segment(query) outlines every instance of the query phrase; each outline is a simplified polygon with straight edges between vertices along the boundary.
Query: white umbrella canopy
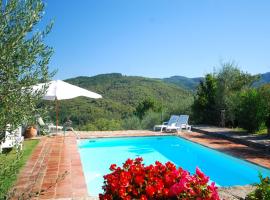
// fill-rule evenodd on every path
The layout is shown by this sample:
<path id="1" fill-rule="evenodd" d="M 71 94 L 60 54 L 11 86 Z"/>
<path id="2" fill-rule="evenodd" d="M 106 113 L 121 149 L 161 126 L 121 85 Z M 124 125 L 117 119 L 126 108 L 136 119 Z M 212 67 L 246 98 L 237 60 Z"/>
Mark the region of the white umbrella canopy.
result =
<path id="1" fill-rule="evenodd" d="M 36 91 L 42 90 L 46 84 L 48 88 L 47 88 L 46 92 L 43 97 L 43 99 L 48 100 L 56 100 L 56 130 L 57 132 L 58 122 L 58 110 L 59 105 L 58 104 L 58 100 L 70 99 L 75 98 L 80 96 L 84 96 L 90 98 L 96 98 L 94 99 L 102 98 L 102 96 L 96 93 L 90 91 L 71 84 L 65 82 L 60 80 L 54 80 L 56 81 L 51 81 L 47 83 L 43 83 L 33 86 L 33 90 Z"/>
<path id="2" fill-rule="evenodd" d="M 54 81 L 50 81 L 49 83 L 45 83 L 48 85 L 47 91 L 43 98 L 43 99 L 48 100 L 60 100 L 76 98 L 76 97 L 83 96 L 90 98 L 102 98 L 102 96 L 96 93 L 90 91 L 71 84 L 65 82 L 60 80 L 56 80 Z M 41 84 L 39 84 L 33 87 L 34 90 L 41 90 L 44 86 L 45 84 L 43 83 Z"/>

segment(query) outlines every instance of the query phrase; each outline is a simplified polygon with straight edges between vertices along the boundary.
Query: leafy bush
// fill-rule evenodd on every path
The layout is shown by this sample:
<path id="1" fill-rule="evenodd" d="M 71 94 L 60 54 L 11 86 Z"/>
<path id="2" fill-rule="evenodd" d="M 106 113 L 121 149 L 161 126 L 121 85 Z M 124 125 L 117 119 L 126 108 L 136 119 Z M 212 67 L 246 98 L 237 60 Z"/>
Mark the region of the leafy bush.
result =
<path id="1" fill-rule="evenodd" d="M 82 131 L 96 131 L 99 129 L 93 124 L 87 124 L 81 127 L 80 128 L 79 130 Z"/>
<path id="2" fill-rule="evenodd" d="M 135 115 L 139 117 L 141 119 L 148 113 L 146 112 L 152 111 L 150 110 L 155 111 L 160 111 L 161 109 L 161 105 L 157 102 L 159 101 L 155 101 L 154 99 L 149 98 L 147 99 L 146 99 L 140 102 L 136 108 L 135 113 Z"/>
<path id="3" fill-rule="evenodd" d="M 173 163 L 168 162 L 164 165 L 156 160 L 155 165 L 144 166 L 142 158 L 137 158 L 134 160 L 129 159 L 123 164 L 122 168 L 118 167 L 113 163 L 109 169 L 113 172 L 104 176 L 104 194 L 100 194 L 99 197 L 102 200 L 112 200 L 121 199 L 125 200 L 138 199 L 142 200 L 153 199 L 159 200 L 164 199 L 186 199 L 193 200 L 197 199 L 212 200 L 219 200 L 218 192 L 214 182 L 208 185 L 209 177 L 207 177 L 201 172 L 199 168 L 196 169 L 196 173 L 193 175 L 181 168 L 177 168 Z"/>
<path id="4" fill-rule="evenodd" d="M 205 78 L 204 82 L 200 82 L 200 85 L 198 86 L 197 93 L 194 100 L 194 104 L 192 106 L 193 115 L 196 122 L 199 123 L 213 124 L 216 125 L 218 124 L 218 113 L 215 98 L 216 98 L 217 88 L 217 79 L 211 74 L 207 74 Z"/>
<path id="5" fill-rule="evenodd" d="M 102 118 L 97 120 L 92 124 L 88 124 L 82 127 L 82 130 L 87 131 L 104 131 L 113 130 L 120 130 L 122 129 L 121 122 L 117 120 L 111 119 L 106 119 Z"/>
<path id="6" fill-rule="evenodd" d="M 193 104 L 193 101 L 186 101 L 184 100 L 180 103 L 182 104 L 177 104 L 171 105 L 167 111 L 166 113 L 164 113 L 163 112 L 164 119 L 167 118 L 169 119 L 172 114 L 176 114 L 180 115 L 182 114 L 189 115 L 190 117 L 192 116 L 192 112 L 191 108 Z M 169 113 L 167 113 L 168 112 L 169 110 Z M 189 120 L 191 120 L 190 118 Z"/>
<path id="7" fill-rule="evenodd" d="M 139 118 L 135 116 L 133 116 L 128 118 L 127 118 L 123 120 L 122 127 L 123 129 L 128 130 L 137 130 L 141 129 L 141 123 Z"/>
<path id="8" fill-rule="evenodd" d="M 252 133 L 253 133 L 261 128 L 260 127 L 264 124 L 265 116 L 265 110 L 263 105 L 261 96 L 260 95 L 256 89 L 250 89 L 243 91 L 240 95 L 240 101 L 238 115 L 239 125 L 243 128 Z"/>
<path id="9" fill-rule="evenodd" d="M 263 178 L 261 174 L 259 175 L 260 181 L 260 183 L 255 185 L 258 187 L 245 198 L 248 200 L 269 200 L 270 198 L 270 179 L 269 177 Z"/>
<path id="10" fill-rule="evenodd" d="M 147 112 L 143 118 L 141 122 L 141 125 L 143 129 L 151 129 L 155 126 L 153 125 L 160 124 L 161 122 L 161 113 L 157 113 L 152 111 L 148 112 Z"/>
<path id="11" fill-rule="evenodd" d="M 192 117 L 195 119 L 195 122 L 199 123 L 217 125 L 221 124 L 221 118 L 220 114 L 221 110 L 225 110 L 225 123 L 236 127 L 238 121 L 237 116 L 237 111 L 239 98 L 238 97 L 240 92 L 245 89 L 250 87 L 252 84 L 258 77 L 247 73 L 240 70 L 234 62 L 227 62 L 221 64 L 221 69 L 214 73 L 206 75 L 204 81 L 201 81 L 200 85 L 198 86 L 194 101 L 194 103 L 192 107 L 193 113 Z"/>
<path id="12" fill-rule="evenodd" d="M 265 124 L 268 130 L 268 134 L 270 135 L 270 84 L 267 84 L 265 85 L 260 88 L 259 87 L 259 92 L 265 108 Z"/>

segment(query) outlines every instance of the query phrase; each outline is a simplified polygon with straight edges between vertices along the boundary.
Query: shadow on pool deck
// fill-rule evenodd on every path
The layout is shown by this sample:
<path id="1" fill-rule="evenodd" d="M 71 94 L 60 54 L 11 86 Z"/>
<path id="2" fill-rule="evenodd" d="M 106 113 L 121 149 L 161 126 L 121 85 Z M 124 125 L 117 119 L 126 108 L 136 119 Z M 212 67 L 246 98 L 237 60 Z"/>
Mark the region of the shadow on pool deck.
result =
<path id="1" fill-rule="evenodd" d="M 266 151 L 270 152 L 270 139 L 269 135 L 263 135 L 249 134 L 246 132 L 235 131 L 235 130 L 228 128 L 224 128 L 212 126 L 193 126 L 192 129 L 196 132 L 204 133 L 204 134 L 215 137 L 223 138 L 237 143 L 242 144 L 256 148 L 258 148 L 264 151 Z"/>

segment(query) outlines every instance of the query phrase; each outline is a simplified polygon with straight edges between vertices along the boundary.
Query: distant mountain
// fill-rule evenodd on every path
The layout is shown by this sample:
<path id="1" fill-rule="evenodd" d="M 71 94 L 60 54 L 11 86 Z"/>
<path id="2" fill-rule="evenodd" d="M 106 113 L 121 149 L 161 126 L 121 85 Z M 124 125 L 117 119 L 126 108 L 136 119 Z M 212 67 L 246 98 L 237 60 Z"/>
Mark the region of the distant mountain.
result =
<path id="1" fill-rule="evenodd" d="M 96 125 L 99 123 L 105 123 L 104 120 L 115 120 L 120 123 L 129 116 L 132 116 L 139 103 L 146 99 L 151 99 L 162 105 L 164 111 L 173 112 L 181 112 L 176 109 L 184 109 L 190 106 L 193 101 L 193 94 L 190 92 L 178 86 L 160 80 L 135 76 L 127 76 L 117 73 L 113 73 L 111 74 L 103 74 L 91 77 L 82 76 L 65 80 L 70 83 L 89 90 L 101 94 L 104 98 L 95 100 L 81 97 L 70 100 L 62 100 L 60 106 L 60 118 L 62 122 L 68 117 L 72 120 L 75 126 Z"/>
<path id="2" fill-rule="evenodd" d="M 268 72 L 260 75 L 260 79 L 254 83 L 254 86 L 260 86 L 265 84 L 269 84 L 270 82 L 270 72 Z"/>
<path id="3" fill-rule="evenodd" d="M 179 86 L 188 90 L 192 90 L 192 91 L 196 90 L 196 89 L 198 85 L 204 78 L 200 77 L 196 78 L 189 78 L 182 76 L 173 76 L 171 77 L 162 79 L 164 82 L 173 84 Z"/>
<path id="4" fill-rule="evenodd" d="M 171 77 L 162 79 L 164 82 L 173 84 L 181 87 L 188 90 L 195 91 L 201 80 L 202 82 L 204 79 L 203 77 L 193 78 L 189 78 L 182 76 L 173 76 Z M 254 82 L 253 86 L 257 87 L 265 84 L 269 84 L 270 82 L 270 72 L 268 72 L 266 73 L 260 74 L 260 77 L 258 81 Z"/>

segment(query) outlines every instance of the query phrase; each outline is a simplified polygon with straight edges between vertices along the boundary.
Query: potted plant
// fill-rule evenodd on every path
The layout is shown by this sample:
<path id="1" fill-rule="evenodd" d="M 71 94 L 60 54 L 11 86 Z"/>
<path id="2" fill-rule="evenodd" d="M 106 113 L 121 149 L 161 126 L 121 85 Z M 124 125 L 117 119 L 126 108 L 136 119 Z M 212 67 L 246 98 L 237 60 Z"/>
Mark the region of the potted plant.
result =
<path id="1" fill-rule="evenodd" d="M 36 125 L 28 125 L 25 132 L 25 137 L 28 138 L 32 138 L 36 136 L 37 136 L 37 129 Z"/>

